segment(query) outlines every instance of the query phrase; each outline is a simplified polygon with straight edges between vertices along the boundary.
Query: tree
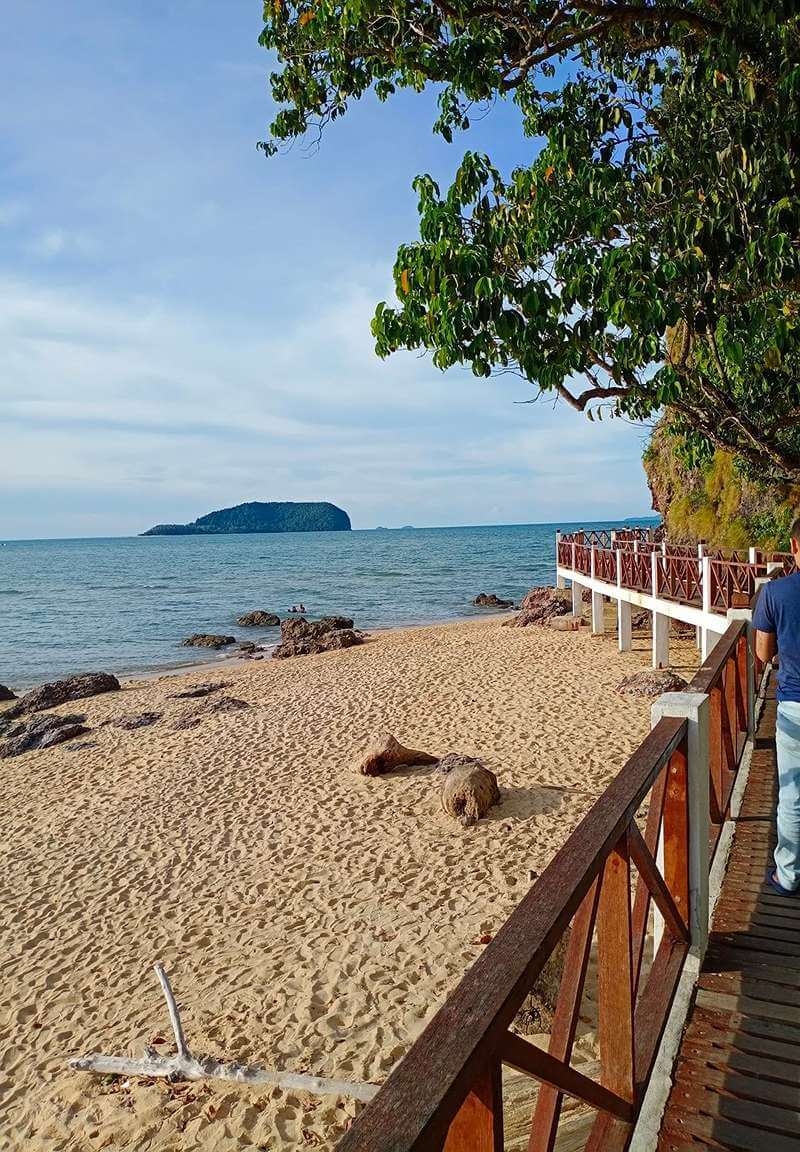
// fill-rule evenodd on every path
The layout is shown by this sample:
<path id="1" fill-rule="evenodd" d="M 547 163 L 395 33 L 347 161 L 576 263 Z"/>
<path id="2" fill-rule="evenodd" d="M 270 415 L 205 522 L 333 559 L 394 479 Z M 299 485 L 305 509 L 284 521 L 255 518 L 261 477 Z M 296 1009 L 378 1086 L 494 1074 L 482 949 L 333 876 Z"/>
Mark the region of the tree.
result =
<path id="1" fill-rule="evenodd" d="M 467 128 L 473 105 L 511 98 L 520 111 L 522 165 L 504 176 L 486 156 L 466 152 L 451 187 L 443 193 L 429 176 L 418 177 L 420 238 L 400 248 L 395 266 L 396 306 L 379 305 L 372 326 L 380 356 L 402 348 L 429 348 L 439 368 L 468 363 L 478 376 L 509 370 L 593 417 L 605 411 L 645 420 L 666 407 L 673 428 L 696 459 L 720 447 L 733 450 L 752 468 L 784 482 L 800 480 L 800 390 L 797 379 L 800 296 L 800 26 L 796 4 L 748 0 L 687 0 L 676 4 L 604 0 L 277 0 L 266 8 L 262 45 L 277 50 L 282 67 L 272 77 L 273 94 L 280 106 L 265 151 L 336 118 L 370 88 L 383 100 L 400 88 L 439 87 L 439 115 L 434 127 L 447 139 Z"/>

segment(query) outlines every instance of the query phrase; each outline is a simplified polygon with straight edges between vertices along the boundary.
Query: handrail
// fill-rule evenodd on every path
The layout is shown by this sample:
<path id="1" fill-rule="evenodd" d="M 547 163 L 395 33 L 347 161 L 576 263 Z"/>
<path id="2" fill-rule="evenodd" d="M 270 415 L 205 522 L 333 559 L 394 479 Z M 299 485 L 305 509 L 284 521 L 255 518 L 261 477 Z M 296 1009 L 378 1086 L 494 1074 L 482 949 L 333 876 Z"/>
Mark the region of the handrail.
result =
<path id="1" fill-rule="evenodd" d="M 640 1102 L 638 1086 L 649 1073 L 687 945 L 688 855 L 686 808 L 686 719 L 665 717 L 657 724 L 568 839 L 369 1104 L 337 1146 L 338 1152 L 440 1152 L 451 1125 L 464 1108 L 473 1117 L 477 1101 L 484 1100 L 484 1119 L 477 1119 L 476 1140 L 458 1147 L 501 1151 L 502 1101 L 498 1093 L 500 1063 L 507 1060 L 519 1067 L 520 1041 L 509 1041 L 508 1027 L 576 912 L 568 951 L 579 952 L 582 937 L 590 939 L 597 918 L 600 971 L 599 1002 L 603 1087 L 614 1096 L 588 1100 L 589 1090 L 568 1074 L 572 1040 L 563 1055 L 551 1052 L 549 1062 L 523 1048 L 529 1058 L 526 1070 L 551 1087 L 539 1093 L 548 1115 L 538 1114 L 536 1122 L 555 1132 L 560 1111 L 560 1092 L 575 1092 L 602 1109 L 609 1104 L 614 1108 L 598 1115 L 629 1124 Z M 662 886 L 651 879 L 662 814 L 672 833 L 665 840 L 674 889 L 668 896 L 683 926 L 682 940 L 667 933 L 645 988 L 638 992 L 638 973 L 651 891 L 644 878 L 650 875 L 654 899 L 668 909 Z M 635 815 L 646 795 L 661 780 L 660 796 L 652 801 L 637 896 L 632 917 L 630 903 L 630 859 Z M 628 1058 L 619 1055 L 609 1034 L 619 1025 L 628 1029 L 630 1044 Z M 569 985 L 575 974 L 568 955 L 559 1003 L 575 1000 Z M 632 965 L 627 986 L 620 970 L 627 949 Z M 584 946 L 585 958 L 577 977 L 582 988 L 588 951 Z M 636 1023 L 641 1013 L 643 1020 L 637 1048 Z M 495 1136 L 483 1142 L 487 1122 Z M 668 791 L 665 769 L 673 767 Z M 642 851 L 637 839 L 633 852 Z"/>

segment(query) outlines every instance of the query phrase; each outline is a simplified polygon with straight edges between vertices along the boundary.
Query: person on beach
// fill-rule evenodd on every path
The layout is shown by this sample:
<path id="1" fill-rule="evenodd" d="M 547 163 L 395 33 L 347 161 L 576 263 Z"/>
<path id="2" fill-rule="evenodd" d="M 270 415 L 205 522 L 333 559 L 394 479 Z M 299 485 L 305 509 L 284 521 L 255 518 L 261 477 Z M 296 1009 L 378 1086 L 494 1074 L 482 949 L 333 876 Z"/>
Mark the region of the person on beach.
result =
<path id="1" fill-rule="evenodd" d="M 789 575 L 766 583 L 758 596 L 753 617 L 756 654 L 761 661 L 768 662 L 778 653 L 777 709 L 776 740 L 779 793 L 777 815 L 777 845 L 774 856 L 775 866 L 768 869 L 767 882 L 774 891 L 786 896 L 796 894 L 800 888 L 800 570 Z M 800 516 L 791 527 L 791 549 L 796 565 L 800 568 Z"/>

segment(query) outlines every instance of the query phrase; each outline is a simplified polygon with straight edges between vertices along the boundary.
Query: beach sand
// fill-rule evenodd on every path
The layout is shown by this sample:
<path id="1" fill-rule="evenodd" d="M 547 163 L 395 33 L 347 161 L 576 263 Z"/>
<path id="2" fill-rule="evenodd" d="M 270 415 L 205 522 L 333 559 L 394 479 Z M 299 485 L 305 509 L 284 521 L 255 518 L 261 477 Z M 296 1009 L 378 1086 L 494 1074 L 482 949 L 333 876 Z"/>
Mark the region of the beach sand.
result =
<path id="1" fill-rule="evenodd" d="M 174 1085 L 93 1077 L 66 1069 L 66 1057 L 94 1051 L 138 1056 L 154 1037 L 172 1038 L 152 963 L 162 959 L 173 982 L 189 1042 L 196 1053 L 283 1069 L 381 1083 L 480 951 L 479 938 L 496 930 L 649 728 L 649 702 L 616 695 L 621 677 L 648 664 L 648 641 L 639 638 L 632 653 L 618 654 L 615 637 L 509 628 L 496 619 L 381 633 L 361 648 L 287 661 L 249 662 L 127 684 L 122 691 L 57 709 L 87 714 L 91 747 L 62 746 L 0 761 L 0 960 L 0 1149 L 282 1150 L 332 1147 L 357 1108 L 354 1102 L 210 1082 Z M 352 771 L 371 735 L 382 728 L 416 748 L 478 756 L 498 775 L 503 802 L 473 829 L 465 829 L 441 813 L 433 769 L 416 768 L 371 780 Z M 250 705 L 233 714 L 207 714 L 196 728 L 174 729 L 173 721 L 204 702 L 168 698 L 181 688 L 211 678 L 231 683 L 225 691 Z M 147 710 L 164 713 L 157 724 L 129 732 L 101 724 L 118 716 Z"/>

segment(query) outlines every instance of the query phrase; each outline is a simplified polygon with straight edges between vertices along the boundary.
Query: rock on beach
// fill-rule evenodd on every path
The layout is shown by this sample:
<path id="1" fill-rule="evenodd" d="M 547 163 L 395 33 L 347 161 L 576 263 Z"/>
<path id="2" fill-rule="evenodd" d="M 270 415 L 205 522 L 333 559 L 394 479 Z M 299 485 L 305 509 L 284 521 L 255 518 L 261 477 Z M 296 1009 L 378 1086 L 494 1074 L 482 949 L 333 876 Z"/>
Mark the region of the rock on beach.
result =
<path id="1" fill-rule="evenodd" d="M 32 712 L 40 712 L 64 703 L 120 689 L 119 681 L 115 676 L 102 672 L 81 674 L 41 685 L 22 696 L 14 706 L 5 713 L 6 718 Z"/>

